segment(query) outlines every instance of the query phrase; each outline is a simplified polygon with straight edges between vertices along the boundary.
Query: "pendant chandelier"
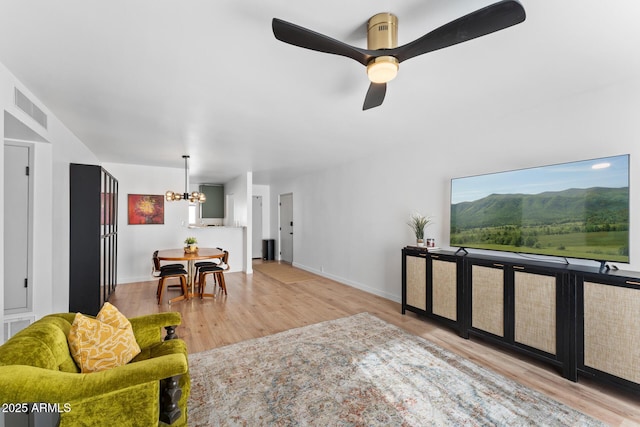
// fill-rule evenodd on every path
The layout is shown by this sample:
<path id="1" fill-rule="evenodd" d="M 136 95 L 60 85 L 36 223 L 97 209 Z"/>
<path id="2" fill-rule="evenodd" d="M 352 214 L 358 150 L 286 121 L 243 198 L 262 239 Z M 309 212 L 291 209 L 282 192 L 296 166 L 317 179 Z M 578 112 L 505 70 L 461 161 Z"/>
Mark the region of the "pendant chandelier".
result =
<path id="1" fill-rule="evenodd" d="M 168 190 L 165 194 L 166 201 L 171 201 L 188 200 L 193 203 L 193 202 L 204 203 L 206 200 L 205 194 L 195 191 L 189 194 L 189 175 L 188 160 L 190 156 L 184 154 L 183 156 L 185 163 L 185 188 L 184 193 L 180 193 Z"/>

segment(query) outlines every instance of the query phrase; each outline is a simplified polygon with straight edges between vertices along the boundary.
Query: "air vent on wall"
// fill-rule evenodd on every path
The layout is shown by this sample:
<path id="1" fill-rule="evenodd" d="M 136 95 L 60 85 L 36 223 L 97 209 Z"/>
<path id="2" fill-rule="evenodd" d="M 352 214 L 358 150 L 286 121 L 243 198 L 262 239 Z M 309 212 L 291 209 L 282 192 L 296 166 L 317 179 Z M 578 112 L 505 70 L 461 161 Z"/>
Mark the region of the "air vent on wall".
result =
<path id="1" fill-rule="evenodd" d="M 15 105 L 23 111 L 32 118 L 44 128 L 47 129 L 47 115 L 38 107 L 23 94 L 18 88 L 14 88 L 15 90 Z"/>

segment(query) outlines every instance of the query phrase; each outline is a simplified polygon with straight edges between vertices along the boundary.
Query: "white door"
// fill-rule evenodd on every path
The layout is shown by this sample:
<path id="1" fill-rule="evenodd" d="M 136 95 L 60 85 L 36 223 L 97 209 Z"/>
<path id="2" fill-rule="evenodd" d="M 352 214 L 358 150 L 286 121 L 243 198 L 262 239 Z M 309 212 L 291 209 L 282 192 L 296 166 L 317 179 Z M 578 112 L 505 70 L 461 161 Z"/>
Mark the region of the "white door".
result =
<path id="1" fill-rule="evenodd" d="M 29 241 L 29 203 L 30 199 L 29 182 L 29 147 L 20 145 L 11 145 L 5 144 L 4 151 L 4 256 L 4 308 L 6 313 L 25 311 L 30 307 L 28 297 Z"/>
<path id="2" fill-rule="evenodd" d="M 290 192 L 289 194 L 284 194 L 280 196 L 280 259 L 291 264 L 293 260 L 293 196 Z"/>
<path id="3" fill-rule="evenodd" d="M 252 258 L 262 258 L 262 249 L 261 245 L 262 237 L 262 196 L 253 196 L 252 201 Z"/>

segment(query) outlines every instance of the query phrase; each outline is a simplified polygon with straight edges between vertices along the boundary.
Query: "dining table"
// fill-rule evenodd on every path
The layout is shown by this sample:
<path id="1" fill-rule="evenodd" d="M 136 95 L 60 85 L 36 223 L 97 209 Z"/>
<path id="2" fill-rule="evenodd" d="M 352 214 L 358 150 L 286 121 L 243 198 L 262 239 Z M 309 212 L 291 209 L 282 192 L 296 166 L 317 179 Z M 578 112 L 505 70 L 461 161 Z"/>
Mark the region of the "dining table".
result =
<path id="1" fill-rule="evenodd" d="M 193 252 L 186 252 L 183 247 L 178 249 L 166 249 L 158 251 L 158 259 L 161 261 L 187 261 L 187 280 L 190 294 L 185 297 L 190 298 L 194 295 L 195 277 L 195 262 L 204 260 L 217 258 L 221 259 L 224 255 L 224 251 L 218 248 L 199 248 Z"/>

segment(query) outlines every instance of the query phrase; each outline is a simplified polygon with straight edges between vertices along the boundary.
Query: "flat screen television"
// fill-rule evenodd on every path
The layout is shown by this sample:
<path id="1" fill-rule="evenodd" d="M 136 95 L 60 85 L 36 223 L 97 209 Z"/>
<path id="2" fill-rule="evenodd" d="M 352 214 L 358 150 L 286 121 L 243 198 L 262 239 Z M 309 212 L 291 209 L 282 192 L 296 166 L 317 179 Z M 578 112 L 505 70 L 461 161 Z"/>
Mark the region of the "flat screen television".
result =
<path id="1" fill-rule="evenodd" d="M 629 155 L 617 156 L 451 179 L 450 247 L 481 249 L 594 260 L 629 263 Z"/>

